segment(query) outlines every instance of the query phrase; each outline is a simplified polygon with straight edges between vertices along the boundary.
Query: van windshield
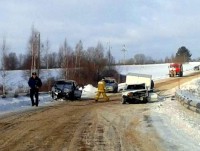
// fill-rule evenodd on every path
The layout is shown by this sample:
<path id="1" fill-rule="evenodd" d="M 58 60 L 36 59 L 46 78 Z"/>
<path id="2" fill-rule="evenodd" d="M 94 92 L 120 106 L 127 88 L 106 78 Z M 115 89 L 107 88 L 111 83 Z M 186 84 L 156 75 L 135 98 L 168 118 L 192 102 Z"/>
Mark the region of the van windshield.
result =
<path id="1" fill-rule="evenodd" d="M 174 64 L 170 65 L 170 67 L 180 68 L 180 65 L 178 64 Z"/>
<path id="2" fill-rule="evenodd" d="M 105 83 L 115 83 L 115 81 L 113 80 L 105 80 Z"/>

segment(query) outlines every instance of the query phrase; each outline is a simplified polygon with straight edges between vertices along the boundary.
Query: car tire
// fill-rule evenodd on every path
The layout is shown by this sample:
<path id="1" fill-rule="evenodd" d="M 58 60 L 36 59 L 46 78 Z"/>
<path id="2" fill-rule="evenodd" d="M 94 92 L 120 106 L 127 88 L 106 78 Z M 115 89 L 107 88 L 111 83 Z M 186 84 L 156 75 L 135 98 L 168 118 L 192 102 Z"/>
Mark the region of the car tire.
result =
<path id="1" fill-rule="evenodd" d="M 126 98 L 122 98 L 121 102 L 122 104 L 126 104 Z"/>
<path id="2" fill-rule="evenodd" d="M 54 94 L 54 92 L 52 92 L 52 98 L 53 100 L 57 100 L 57 95 Z"/>
<path id="3" fill-rule="evenodd" d="M 144 103 L 148 103 L 148 97 L 143 97 L 143 101 Z"/>
<path id="4" fill-rule="evenodd" d="M 118 92 L 118 88 L 117 87 L 114 91 L 114 93 L 117 93 Z"/>
<path id="5" fill-rule="evenodd" d="M 70 92 L 69 98 L 70 100 L 74 100 L 75 99 L 74 94 L 74 92 L 72 92 L 71 94 Z"/>

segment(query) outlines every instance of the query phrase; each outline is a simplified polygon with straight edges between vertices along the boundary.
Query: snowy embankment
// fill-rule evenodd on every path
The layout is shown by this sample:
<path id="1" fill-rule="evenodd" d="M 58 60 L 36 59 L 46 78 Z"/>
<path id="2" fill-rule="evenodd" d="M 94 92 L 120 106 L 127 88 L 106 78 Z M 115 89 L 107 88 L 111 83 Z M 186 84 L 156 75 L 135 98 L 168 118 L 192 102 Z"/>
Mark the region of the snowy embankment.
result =
<path id="1" fill-rule="evenodd" d="M 181 86 L 180 89 L 176 90 L 175 94 L 175 98 L 176 97 L 178 101 L 180 101 L 182 105 L 191 110 L 196 112 L 200 113 L 200 79 L 195 79 L 191 81 L 190 80 L 189 84 L 187 83 Z"/>

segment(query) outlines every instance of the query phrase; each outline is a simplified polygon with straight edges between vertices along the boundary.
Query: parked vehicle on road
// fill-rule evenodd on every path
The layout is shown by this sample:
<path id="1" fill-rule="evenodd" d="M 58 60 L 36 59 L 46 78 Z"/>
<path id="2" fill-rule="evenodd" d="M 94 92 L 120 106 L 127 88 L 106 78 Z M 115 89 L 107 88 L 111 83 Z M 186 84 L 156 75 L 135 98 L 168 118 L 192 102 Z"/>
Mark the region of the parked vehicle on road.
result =
<path id="1" fill-rule="evenodd" d="M 113 78 L 108 77 L 110 78 L 105 78 L 105 80 L 104 80 L 106 84 L 106 92 L 110 92 L 117 93 L 118 91 L 118 85 L 117 81 Z"/>
<path id="2" fill-rule="evenodd" d="M 177 76 L 182 77 L 183 75 L 183 67 L 181 63 L 171 63 L 169 66 L 169 77 L 176 77 Z"/>
<path id="3" fill-rule="evenodd" d="M 200 70 L 200 65 L 198 65 L 193 68 L 195 70 Z"/>
<path id="4" fill-rule="evenodd" d="M 149 93 L 152 92 L 153 92 L 154 82 L 153 84 L 152 76 L 150 75 L 144 74 L 132 73 L 128 73 L 126 77 L 126 86 L 124 90 L 122 92 L 122 104 L 129 103 L 135 103 L 140 102 L 147 103 L 149 101 L 150 97 Z"/>
<path id="5" fill-rule="evenodd" d="M 57 80 L 59 81 L 55 81 L 54 85 L 52 86 L 51 93 L 53 99 L 57 99 L 61 98 L 73 100 L 75 99 L 79 99 L 81 98 L 82 90 L 79 90 L 79 87 L 76 81 L 72 80 Z"/>

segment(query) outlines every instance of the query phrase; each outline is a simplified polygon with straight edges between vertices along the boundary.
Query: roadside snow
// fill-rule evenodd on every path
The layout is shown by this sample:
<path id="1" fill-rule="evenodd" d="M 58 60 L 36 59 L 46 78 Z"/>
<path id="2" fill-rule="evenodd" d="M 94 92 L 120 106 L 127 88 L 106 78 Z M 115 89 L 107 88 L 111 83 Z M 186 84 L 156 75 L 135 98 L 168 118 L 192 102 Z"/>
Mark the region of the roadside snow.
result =
<path id="1" fill-rule="evenodd" d="M 200 149 L 200 130 L 199 132 L 200 126 L 200 114 L 191 111 L 187 109 L 183 106 L 178 101 L 174 99 L 174 95 L 176 90 L 176 88 L 175 88 L 171 90 L 162 95 L 160 99 L 162 101 L 158 102 L 157 103 L 155 107 L 155 103 L 152 109 L 152 122 L 155 128 L 158 132 L 163 140 L 166 150 L 186 151 L 189 150 L 195 151 L 199 151 Z M 193 86 L 188 83 L 184 85 L 185 89 L 187 87 L 191 87 Z"/>
<path id="2" fill-rule="evenodd" d="M 82 91 L 82 94 L 81 99 L 85 99 L 92 98 L 94 99 L 97 91 L 97 88 L 92 86 L 93 85 L 89 84 L 85 86 L 84 87 Z"/>

